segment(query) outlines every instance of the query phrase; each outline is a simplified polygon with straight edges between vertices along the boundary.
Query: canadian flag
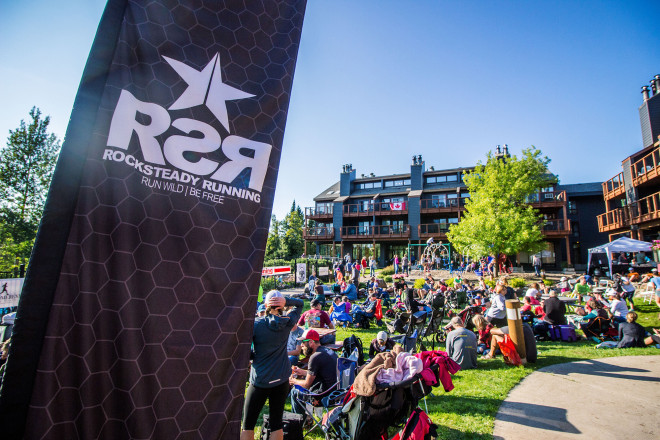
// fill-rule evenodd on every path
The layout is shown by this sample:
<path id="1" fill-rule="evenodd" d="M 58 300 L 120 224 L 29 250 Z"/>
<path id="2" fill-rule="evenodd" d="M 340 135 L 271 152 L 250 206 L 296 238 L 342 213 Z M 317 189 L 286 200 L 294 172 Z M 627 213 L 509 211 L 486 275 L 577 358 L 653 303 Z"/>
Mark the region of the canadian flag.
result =
<path id="1" fill-rule="evenodd" d="M 404 202 L 401 202 L 397 203 L 390 203 L 390 209 L 394 211 L 405 210 L 406 208 L 406 203 Z"/>

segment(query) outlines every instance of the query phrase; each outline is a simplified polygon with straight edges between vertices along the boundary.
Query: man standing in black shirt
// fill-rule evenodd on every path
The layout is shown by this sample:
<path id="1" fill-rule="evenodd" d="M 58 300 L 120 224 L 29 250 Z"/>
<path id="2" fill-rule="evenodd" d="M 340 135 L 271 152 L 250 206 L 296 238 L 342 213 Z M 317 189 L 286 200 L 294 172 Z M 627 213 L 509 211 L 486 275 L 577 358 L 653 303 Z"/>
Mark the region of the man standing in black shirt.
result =
<path id="1" fill-rule="evenodd" d="M 298 340 L 302 342 L 302 352 L 305 357 L 309 357 L 308 366 L 307 370 L 293 366 L 292 369 L 292 374 L 289 380 L 290 385 L 294 386 L 291 390 L 291 400 L 292 412 L 299 414 L 304 414 L 304 405 L 298 400 L 298 395 L 305 392 L 293 385 L 297 385 L 307 390 L 314 389 L 314 393 L 320 393 L 332 387 L 337 381 L 337 359 L 324 350 L 318 350 L 321 347 L 319 333 L 313 329 L 307 329 Z"/>

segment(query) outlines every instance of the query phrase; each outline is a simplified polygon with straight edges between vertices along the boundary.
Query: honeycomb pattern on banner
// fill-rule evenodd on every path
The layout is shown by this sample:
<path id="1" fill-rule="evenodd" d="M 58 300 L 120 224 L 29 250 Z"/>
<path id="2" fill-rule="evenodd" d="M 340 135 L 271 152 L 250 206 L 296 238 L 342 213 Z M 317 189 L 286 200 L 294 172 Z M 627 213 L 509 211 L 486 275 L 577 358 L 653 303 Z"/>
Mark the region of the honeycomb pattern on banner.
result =
<path id="1" fill-rule="evenodd" d="M 305 1 L 226 1 L 223 9 L 215 2 L 184 0 L 176 1 L 130 1 L 89 148 L 74 219 L 46 333 L 28 417 L 26 439 L 84 439 L 209 439 L 238 437 L 258 285 L 266 240 L 287 110 L 305 7 Z M 273 145 L 260 203 L 227 196 L 222 203 L 145 185 L 141 174 L 124 163 L 101 160 L 112 116 L 121 91 L 127 90 L 140 100 L 168 108 L 188 86 L 164 59 L 163 55 L 201 71 L 217 53 L 220 58 L 223 82 L 255 97 L 226 102 L 229 119 L 229 133 L 204 105 L 177 111 L 175 115 L 206 122 L 218 130 L 222 138 L 232 134 Z M 141 157 L 136 135 L 125 153 Z M 161 147 L 172 128 L 157 138 Z"/>

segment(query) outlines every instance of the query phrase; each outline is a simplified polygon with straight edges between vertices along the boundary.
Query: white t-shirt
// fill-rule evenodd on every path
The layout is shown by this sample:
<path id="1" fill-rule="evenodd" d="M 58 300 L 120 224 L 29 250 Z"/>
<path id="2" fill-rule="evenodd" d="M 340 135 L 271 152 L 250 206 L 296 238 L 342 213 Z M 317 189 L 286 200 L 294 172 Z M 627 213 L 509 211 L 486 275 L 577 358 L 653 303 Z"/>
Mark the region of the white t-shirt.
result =
<path id="1" fill-rule="evenodd" d="M 530 288 L 526 291 L 525 296 L 526 297 L 536 297 L 538 293 L 538 290 L 534 288 Z"/>
<path id="2" fill-rule="evenodd" d="M 634 285 L 630 284 L 626 284 L 629 280 L 629 278 L 625 277 L 622 276 L 621 279 L 622 283 L 621 284 L 622 290 L 626 291 L 627 292 L 631 292 L 635 290 L 635 289 Z"/>
<path id="3" fill-rule="evenodd" d="M 610 303 L 610 310 L 614 316 L 624 317 L 628 314 L 628 309 L 624 301 L 623 301 L 615 299 Z"/>

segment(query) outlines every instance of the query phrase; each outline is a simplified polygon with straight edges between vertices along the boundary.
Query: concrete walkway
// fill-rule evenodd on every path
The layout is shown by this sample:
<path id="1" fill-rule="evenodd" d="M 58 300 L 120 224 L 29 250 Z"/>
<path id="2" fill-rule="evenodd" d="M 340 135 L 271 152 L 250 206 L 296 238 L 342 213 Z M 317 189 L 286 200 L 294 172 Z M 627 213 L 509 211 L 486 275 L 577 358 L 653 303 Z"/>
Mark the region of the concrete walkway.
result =
<path id="1" fill-rule="evenodd" d="M 499 409 L 494 426 L 494 438 L 507 440 L 576 439 L 632 439 L 637 440 L 660 439 L 660 356 L 628 356 L 589 360 L 560 364 L 541 369 L 528 376 L 512 390 Z"/>

